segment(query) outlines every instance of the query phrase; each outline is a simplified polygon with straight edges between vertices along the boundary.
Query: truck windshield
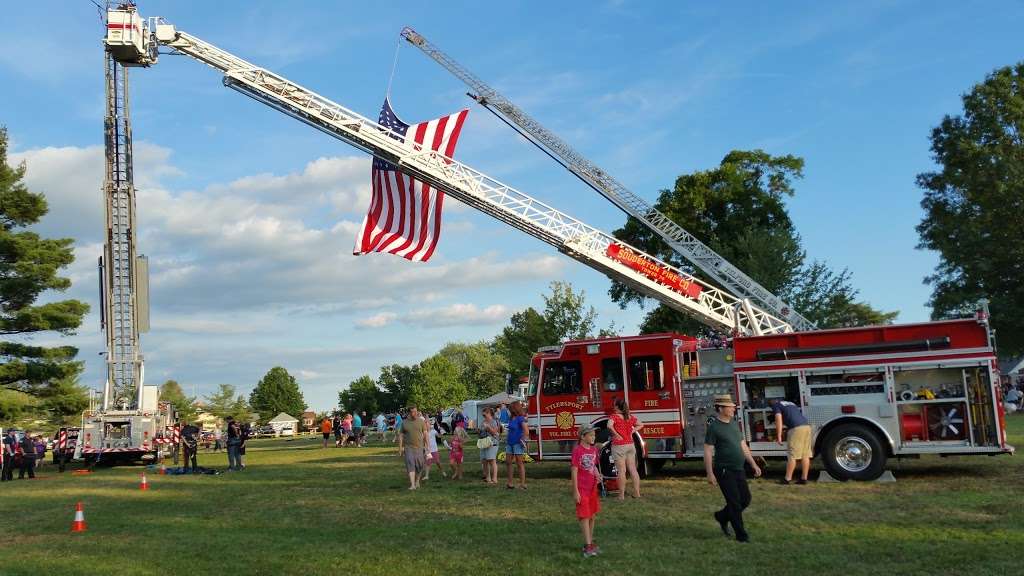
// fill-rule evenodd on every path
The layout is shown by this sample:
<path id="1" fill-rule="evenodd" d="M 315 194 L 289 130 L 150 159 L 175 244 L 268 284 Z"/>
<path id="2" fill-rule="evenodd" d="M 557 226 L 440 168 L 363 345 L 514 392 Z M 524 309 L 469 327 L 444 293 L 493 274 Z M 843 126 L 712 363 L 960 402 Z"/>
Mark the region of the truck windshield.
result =
<path id="1" fill-rule="evenodd" d="M 539 371 L 536 365 L 531 362 L 530 366 L 529 379 L 528 381 L 529 383 L 527 396 L 533 396 L 536 394 L 539 377 Z"/>

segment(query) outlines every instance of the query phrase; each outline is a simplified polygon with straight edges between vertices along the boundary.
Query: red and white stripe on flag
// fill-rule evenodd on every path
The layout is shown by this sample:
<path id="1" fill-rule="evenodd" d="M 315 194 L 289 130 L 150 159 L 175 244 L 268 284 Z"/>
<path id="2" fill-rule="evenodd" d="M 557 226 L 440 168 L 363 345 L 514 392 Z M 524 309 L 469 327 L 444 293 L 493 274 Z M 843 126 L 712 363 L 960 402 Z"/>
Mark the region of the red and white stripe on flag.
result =
<path id="1" fill-rule="evenodd" d="M 388 162 L 375 157 L 371 174 L 372 182 L 372 198 L 368 213 L 356 238 L 353 253 L 357 255 L 373 252 L 389 253 L 414 261 L 427 261 L 434 254 L 440 234 L 444 194 L 435 188 L 403 173 Z M 404 137 L 405 141 L 416 148 L 425 147 L 449 157 L 453 155 L 468 109 L 444 117 L 413 125 L 405 125 L 392 110 L 386 99 L 378 122 Z"/>

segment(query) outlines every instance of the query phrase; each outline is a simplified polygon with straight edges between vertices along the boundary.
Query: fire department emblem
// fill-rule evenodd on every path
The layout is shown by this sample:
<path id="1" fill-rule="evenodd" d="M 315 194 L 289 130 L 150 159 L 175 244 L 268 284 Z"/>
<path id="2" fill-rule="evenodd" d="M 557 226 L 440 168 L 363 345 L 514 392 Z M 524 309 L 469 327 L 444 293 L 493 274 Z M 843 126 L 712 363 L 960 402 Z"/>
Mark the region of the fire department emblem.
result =
<path id="1" fill-rule="evenodd" d="M 568 411 L 563 411 L 556 414 L 555 422 L 558 429 L 567 430 L 573 429 L 575 426 L 575 418 L 573 413 Z"/>

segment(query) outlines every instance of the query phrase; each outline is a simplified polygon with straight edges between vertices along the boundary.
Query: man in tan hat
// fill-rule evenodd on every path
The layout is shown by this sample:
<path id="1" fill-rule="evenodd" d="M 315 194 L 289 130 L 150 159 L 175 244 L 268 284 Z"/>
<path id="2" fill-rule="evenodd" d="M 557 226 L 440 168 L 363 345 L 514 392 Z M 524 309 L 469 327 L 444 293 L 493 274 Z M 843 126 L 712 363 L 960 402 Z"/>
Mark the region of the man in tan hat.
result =
<path id="1" fill-rule="evenodd" d="M 719 487 L 725 499 L 725 507 L 713 514 L 724 535 L 730 536 L 728 525 L 731 523 L 737 542 L 749 542 L 749 536 L 744 527 L 742 513 L 750 504 L 751 498 L 743 462 L 749 463 L 756 477 L 760 477 L 761 470 L 753 458 L 735 418 L 736 406 L 730 395 L 717 395 L 714 402 L 717 415 L 708 419 L 704 448 L 704 459 L 708 482 Z"/>

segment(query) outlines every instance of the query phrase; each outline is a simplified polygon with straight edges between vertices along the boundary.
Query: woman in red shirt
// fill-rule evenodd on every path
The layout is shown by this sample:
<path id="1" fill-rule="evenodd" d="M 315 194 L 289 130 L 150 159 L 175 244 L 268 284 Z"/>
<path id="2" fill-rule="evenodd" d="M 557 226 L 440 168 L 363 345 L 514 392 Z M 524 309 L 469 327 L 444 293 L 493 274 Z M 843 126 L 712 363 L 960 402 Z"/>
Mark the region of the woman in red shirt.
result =
<path id="1" fill-rule="evenodd" d="M 615 412 L 611 415 L 609 430 L 612 436 L 612 443 L 611 452 L 618 472 L 619 500 L 625 499 L 625 480 L 627 469 L 631 477 L 633 487 L 632 494 L 634 498 L 640 498 L 640 481 L 636 466 L 637 456 L 633 440 L 633 433 L 641 430 L 644 426 L 635 416 L 631 416 L 626 402 L 622 399 L 617 399 L 614 403 Z"/>

